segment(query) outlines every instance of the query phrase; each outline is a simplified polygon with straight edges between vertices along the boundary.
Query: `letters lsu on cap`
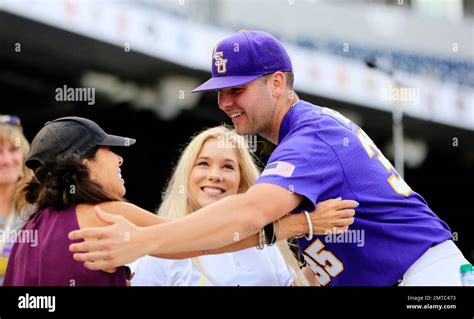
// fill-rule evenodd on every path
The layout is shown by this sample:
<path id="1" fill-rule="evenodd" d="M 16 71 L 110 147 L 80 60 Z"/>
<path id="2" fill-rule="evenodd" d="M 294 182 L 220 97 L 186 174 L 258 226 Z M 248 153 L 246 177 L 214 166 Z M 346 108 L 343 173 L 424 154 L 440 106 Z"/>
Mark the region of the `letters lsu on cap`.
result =
<path id="1" fill-rule="evenodd" d="M 213 51 L 212 60 L 212 78 L 196 88 L 192 92 L 198 92 L 216 90 L 244 85 L 254 81 L 259 78 L 277 71 L 288 72 L 292 71 L 292 63 L 286 51 L 280 41 L 270 34 L 262 31 L 255 31 L 245 30 L 228 37 L 219 42 Z"/>
<path id="2" fill-rule="evenodd" d="M 25 163 L 27 167 L 34 170 L 39 166 L 48 163 L 53 162 L 60 158 L 75 154 L 82 157 L 97 146 L 129 146 L 135 144 L 135 139 L 107 134 L 101 127 L 94 122 L 88 119 L 79 117 L 63 117 L 46 123 L 33 139 L 30 150 Z"/>

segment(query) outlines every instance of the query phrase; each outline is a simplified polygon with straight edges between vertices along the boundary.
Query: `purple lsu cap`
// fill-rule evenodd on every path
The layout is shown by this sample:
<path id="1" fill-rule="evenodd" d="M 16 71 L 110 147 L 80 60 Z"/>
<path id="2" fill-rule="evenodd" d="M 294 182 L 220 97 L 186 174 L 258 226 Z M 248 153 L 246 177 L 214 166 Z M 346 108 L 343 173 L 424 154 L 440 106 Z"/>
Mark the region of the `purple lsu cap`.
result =
<path id="1" fill-rule="evenodd" d="M 287 72 L 292 71 L 292 63 L 286 51 L 280 41 L 270 34 L 262 31 L 252 31 L 242 31 L 226 38 L 217 44 L 213 52 L 212 59 L 212 78 L 196 88 L 192 92 L 198 92 L 216 90 L 244 85 L 254 81 L 262 76 L 273 73 L 277 71 Z"/>

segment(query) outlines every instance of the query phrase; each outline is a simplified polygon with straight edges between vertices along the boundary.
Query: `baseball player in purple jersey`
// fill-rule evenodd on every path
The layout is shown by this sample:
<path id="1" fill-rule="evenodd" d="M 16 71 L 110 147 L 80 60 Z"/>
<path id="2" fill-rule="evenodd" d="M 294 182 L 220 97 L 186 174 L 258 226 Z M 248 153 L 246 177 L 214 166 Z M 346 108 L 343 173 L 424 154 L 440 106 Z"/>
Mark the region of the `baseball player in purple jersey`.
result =
<path id="1" fill-rule="evenodd" d="M 79 230 L 70 234 L 71 239 L 95 237 L 101 240 L 71 245 L 71 251 L 78 252 L 74 257 L 91 269 L 104 269 L 118 266 L 144 255 L 191 250 L 211 249 L 232 243 L 231 234 L 239 234 L 241 239 L 258 232 L 267 224 L 289 212 L 298 213 L 314 209 L 316 203 L 331 198 L 339 197 L 356 200 L 361 204 L 356 210 L 355 221 L 348 232 L 315 237 L 310 233 L 298 239 L 300 248 L 322 285 L 460 285 L 459 266 L 467 261 L 453 242 L 449 227 L 432 212 L 422 197 L 410 188 L 363 130 L 336 111 L 301 101 L 293 91 L 293 77 L 291 60 L 280 42 L 268 33 L 257 31 L 242 31 L 223 40 L 214 49 L 212 60 L 212 78 L 192 92 L 217 90 L 219 107 L 231 117 L 237 132 L 242 135 L 259 134 L 277 145 L 259 179 L 245 194 L 229 197 L 202 209 L 191 216 L 163 225 L 139 228 L 120 217 L 102 213 L 98 217 L 111 224 L 107 228 Z M 129 241 L 123 242 L 124 231 L 131 234 Z"/>

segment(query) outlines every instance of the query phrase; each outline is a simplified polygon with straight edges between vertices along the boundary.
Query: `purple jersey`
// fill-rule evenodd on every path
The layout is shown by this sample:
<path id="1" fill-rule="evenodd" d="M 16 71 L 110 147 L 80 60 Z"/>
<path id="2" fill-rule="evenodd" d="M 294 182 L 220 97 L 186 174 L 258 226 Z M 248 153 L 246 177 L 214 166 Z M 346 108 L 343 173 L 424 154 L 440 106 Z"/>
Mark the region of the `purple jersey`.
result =
<path id="1" fill-rule="evenodd" d="M 336 111 L 300 101 L 285 115 L 280 128 L 278 145 L 272 154 L 264 171 L 256 183 L 268 183 L 277 185 L 303 196 L 304 200 L 294 212 L 311 211 L 316 203 L 333 198 L 354 199 L 361 204 L 356 210 L 355 221 L 347 233 L 315 236 L 310 242 L 303 238 L 298 240 L 300 249 L 323 285 L 360 285 L 367 286 L 396 284 L 410 266 L 425 252 L 431 247 L 451 238 L 450 228 L 432 212 L 423 198 L 409 187 L 362 129 Z"/>

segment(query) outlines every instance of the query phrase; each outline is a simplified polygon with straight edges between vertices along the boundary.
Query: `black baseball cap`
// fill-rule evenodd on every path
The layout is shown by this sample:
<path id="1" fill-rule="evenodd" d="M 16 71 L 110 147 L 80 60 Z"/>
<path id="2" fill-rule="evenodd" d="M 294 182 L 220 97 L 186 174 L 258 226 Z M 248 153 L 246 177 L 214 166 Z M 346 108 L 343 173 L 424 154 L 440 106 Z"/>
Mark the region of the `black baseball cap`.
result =
<path id="1" fill-rule="evenodd" d="M 34 169 L 43 164 L 54 162 L 59 158 L 64 158 L 74 154 L 82 158 L 96 146 L 129 146 L 135 144 L 135 139 L 108 134 L 98 125 L 94 122 L 88 119 L 79 117 L 64 117 L 51 121 L 47 122 L 34 138 L 32 142 L 30 151 L 28 155 L 25 163 L 28 168 Z"/>

